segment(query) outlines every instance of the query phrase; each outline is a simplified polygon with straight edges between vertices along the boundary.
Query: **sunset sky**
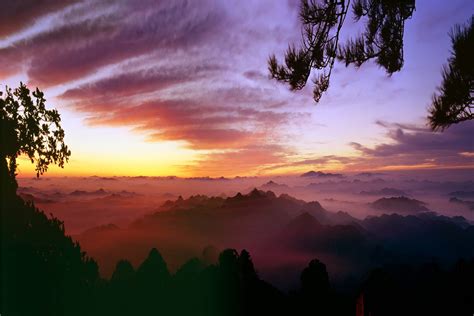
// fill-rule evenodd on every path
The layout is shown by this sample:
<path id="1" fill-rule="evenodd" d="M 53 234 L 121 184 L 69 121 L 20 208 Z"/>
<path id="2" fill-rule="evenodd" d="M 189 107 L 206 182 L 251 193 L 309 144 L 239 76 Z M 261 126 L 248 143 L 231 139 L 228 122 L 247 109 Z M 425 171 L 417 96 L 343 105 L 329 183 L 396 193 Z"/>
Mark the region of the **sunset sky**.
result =
<path id="1" fill-rule="evenodd" d="M 272 52 L 281 60 L 289 43 L 299 44 L 301 34 L 298 18 L 299 0 L 221 1 L 204 0 L 200 1 L 44 1 L 9 1 L 0 12 L 0 85 L 15 87 L 22 81 L 45 92 L 48 106 L 59 109 L 72 157 L 65 169 L 51 168 L 49 175 L 131 175 L 226 176 L 298 173 L 309 170 L 351 171 L 385 169 L 438 168 L 472 168 L 474 164 L 474 121 L 456 125 L 441 133 L 432 133 L 426 129 L 427 106 L 441 81 L 441 69 L 450 54 L 449 30 L 456 24 L 465 23 L 474 11 L 474 2 L 470 0 L 437 1 L 419 0 L 412 18 L 406 24 L 403 70 L 389 77 L 371 61 L 358 69 L 336 63 L 329 90 L 316 105 L 312 99 L 312 83 L 300 92 L 290 92 L 286 85 L 268 79 L 267 58 Z M 343 39 L 358 33 L 357 28 L 349 18 L 343 30 Z M 34 166 L 25 161 L 20 161 L 20 176 L 34 174 Z"/>

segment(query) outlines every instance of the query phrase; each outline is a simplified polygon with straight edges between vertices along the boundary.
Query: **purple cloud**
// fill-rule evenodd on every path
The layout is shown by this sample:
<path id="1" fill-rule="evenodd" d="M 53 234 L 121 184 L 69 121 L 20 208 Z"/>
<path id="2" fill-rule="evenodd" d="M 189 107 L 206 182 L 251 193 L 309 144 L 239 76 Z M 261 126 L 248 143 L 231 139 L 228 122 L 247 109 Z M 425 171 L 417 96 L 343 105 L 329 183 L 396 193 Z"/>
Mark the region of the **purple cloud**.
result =
<path id="1" fill-rule="evenodd" d="M 77 0 L 45 0 L 41 1 L 35 0 L 23 0 L 19 1 L 6 1 L 1 3 L 0 18 L 0 39 L 12 35 L 17 32 L 20 31 L 33 24 L 36 20 L 45 15 L 50 14 L 74 3 L 79 1 Z"/>
<path id="2" fill-rule="evenodd" d="M 416 165 L 425 163 L 429 163 L 438 167 L 450 167 L 458 165 L 473 165 L 472 158 L 463 153 L 470 152 L 474 152 L 474 122 L 466 122 L 456 125 L 442 133 L 437 133 L 433 132 L 427 128 L 401 124 L 379 123 L 378 124 L 387 128 L 390 142 L 379 144 L 371 149 L 356 142 L 349 143 L 352 147 L 362 154 L 362 157 L 368 160 L 375 165 L 381 166 L 386 165 Z"/>

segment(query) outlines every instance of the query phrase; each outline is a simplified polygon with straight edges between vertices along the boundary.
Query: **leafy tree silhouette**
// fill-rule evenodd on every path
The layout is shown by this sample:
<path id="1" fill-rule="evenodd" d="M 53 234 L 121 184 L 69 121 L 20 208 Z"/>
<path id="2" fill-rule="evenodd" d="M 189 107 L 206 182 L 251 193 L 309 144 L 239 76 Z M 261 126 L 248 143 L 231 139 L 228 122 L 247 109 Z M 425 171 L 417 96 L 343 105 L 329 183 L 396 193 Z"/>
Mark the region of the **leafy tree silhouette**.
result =
<path id="1" fill-rule="evenodd" d="M 64 141 L 65 134 L 60 123 L 60 115 L 56 109 L 47 110 L 45 106 L 46 99 L 44 97 L 44 93 L 37 88 L 33 93 L 21 82 L 19 87 L 13 90 L 7 87 L 4 94 L 0 91 L 0 126 L 2 138 L 2 146 L 0 150 L 1 158 L 10 160 L 8 165 L 10 177 L 14 179 L 17 167 L 16 160 L 19 155 L 24 154 L 32 161 L 36 163 L 37 177 L 47 171 L 49 165 L 52 163 L 64 168 L 64 163 L 68 161 L 71 153 Z"/>
<path id="2" fill-rule="evenodd" d="M 376 315 L 398 315 L 402 312 L 401 307 L 405 305 L 399 303 L 399 297 L 397 297 L 396 284 L 391 275 L 386 271 L 380 268 L 372 271 L 364 285 L 363 295 L 362 299 L 365 300 L 365 310 L 371 314 Z"/>
<path id="3" fill-rule="evenodd" d="M 111 283 L 116 285 L 121 286 L 124 284 L 128 287 L 132 285 L 134 277 L 135 277 L 135 272 L 133 267 L 129 261 L 125 260 L 120 260 L 117 264 L 111 278 Z"/>
<path id="4" fill-rule="evenodd" d="M 279 64 L 274 54 L 269 57 L 268 66 L 272 78 L 289 84 L 291 90 L 300 90 L 305 86 L 312 71 L 315 70 L 313 97 L 315 102 L 319 102 L 322 95 L 328 89 L 332 70 L 336 59 L 343 61 L 347 65 L 354 64 L 357 68 L 367 61 L 372 59 L 390 75 L 400 70 L 403 65 L 403 37 L 405 21 L 411 17 L 415 8 L 415 0 L 355 0 L 352 6 L 355 21 L 366 20 L 364 34 L 341 45 L 339 41 L 339 36 L 347 15 L 350 5 L 350 0 L 327 0 L 323 1 L 311 0 L 301 0 L 300 19 L 302 23 L 302 43 L 300 49 L 290 45 L 285 55 L 285 65 Z"/>
<path id="5" fill-rule="evenodd" d="M 203 310 L 202 295 L 205 290 L 209 288 L 209 284 L 205 284 L 209 282 L 202 277 L 202 273 L 206 266 L 198 258 L 193 258 L 182 265 L 176 272 L 172 279 L 173 286 L 172 287 L 173 294 L 172 295 L 172 306 L 174 306 L 174 312 L 178 315 L 195 315 L 200 314 L 199 311 Z"/>
<path id="6" fill-rule="evenodd" d="M 330 305 L 329 299 L 330 297 L 330 292 L 329 277 L 325 265 L 317 259 L 313 259 L 309 264 L 302 272 L 300 277 L 301 283 L 300 299 L 301 301 L 299 305 L 304 310 L 308 311 L 312 310 L 317 311 L 322 314 L 328 314 Z"/>
<path id="7" fill-rule="evenodd" d="M 462 315 L 471 315 L 474 311 L 474 260 L 460 260 L 450 269 L 444 269 L 435 262 L 424 263 L 420 266 L 393 264 L 382 266 L 371 271 L 362 286 L 358 300 L 358 315 Z"/>
<path id="8" fill-rule="evenodd" d="M 453 124 L 468 120 L 474 119 L 474 50 L 474 15 L 466 25 L 456 25 L 452 30 L 450 34 L 452 45 L 452 52 L 447 65 L 444 66 L 442 71 L 443 81 L 438 94 L 433 94 L 432 103 L 429 109 L 428 121 L 433 130 L 443 130 Z"/>
<path id="9" fill-rule="evenodd" d="M 329 291 L 329 277 L 325 265 L 317 259 L 313 259 L 309 264 L 303 271 L 301 275 L 301 288 L 304 295 L 313 296 L 322 296 L 326 295 Z"/>

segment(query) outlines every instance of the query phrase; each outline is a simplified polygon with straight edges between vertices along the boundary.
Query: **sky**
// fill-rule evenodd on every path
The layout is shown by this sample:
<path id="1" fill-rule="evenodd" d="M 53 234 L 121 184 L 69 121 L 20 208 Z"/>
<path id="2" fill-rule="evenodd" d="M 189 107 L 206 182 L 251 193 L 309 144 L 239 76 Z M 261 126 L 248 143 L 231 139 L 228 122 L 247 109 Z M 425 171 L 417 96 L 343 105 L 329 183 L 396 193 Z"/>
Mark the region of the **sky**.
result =
<path id="1" fill-rule="evenodd" d="M 310 170 L 341 171 L 385 170 L 432 168 L 474 168 L 474 122 L 460 123 L 439 134 L 427 130 L 426 117 L 431 97 L 441 82 L 441 69 L 450 54 L 449 30 L 456 24 L 465 23 L 474 11 L 474 2 L 467 0 L 439 1 L 417 0 L 414 15 L 405 25 L 403 70 L 390 76 L 370 61 L 358 69 L 336 63 L 329 90 L 316 105 L 312 99 L 312 84 L 297 92 L 290 92 L 287 86 L 269 79 L 266 60 L 273 53 L 281 60 L 289 43 L 300 44 L 299 0 L 221 1 L 206 0 L 200 1 L 83 1 L 26 0 L 4 2 L 0 14 L 0 88 L 19 86 L 20 81 L 44 91 L 48 106 L 59 109 L 72 157 L 64 170 L 51 166 L 48 175 L 84 175 L 223 176 L 289 174 Z M 356 35 L 360 27 L 348 19 L 342 31 L 342 39 Z M 34 175 L 34 166 L 22 159 L 19 166 L 20 176 Z"/>

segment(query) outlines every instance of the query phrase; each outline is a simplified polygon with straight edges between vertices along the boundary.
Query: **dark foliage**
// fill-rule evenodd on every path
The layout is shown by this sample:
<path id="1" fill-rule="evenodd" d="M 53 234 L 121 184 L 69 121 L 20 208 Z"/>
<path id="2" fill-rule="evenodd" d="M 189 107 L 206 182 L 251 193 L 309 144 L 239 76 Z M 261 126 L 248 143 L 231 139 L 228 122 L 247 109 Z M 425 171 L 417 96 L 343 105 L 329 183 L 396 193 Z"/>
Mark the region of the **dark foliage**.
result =
<path id="1" fill-rule="evenodd" d="M 448 60 L 448 64 L 444 66 L 442 71 L 443 81 L 439 89 L 439 94 L 433 94 L 432 103 L 429 109 L 429 114 L 428 118 L 430 126 L 433 130 L 443 130 L 453 124 L 468 120 L 474 119 L 474 50 L 474 16 L 470 20 L 466 25 L 458 25 L 454 27 L 451 33 L 452 49 L 451 56 Z"/>
<path id="2" fill-rule="evenodd" d="M 1 136 L 0 159 L 8 159 L 8 165 L 10 177 L 14 179 L 17 165 L 15 160 L 19 155 L 23 154 L 27 156 L 31 161 L 36 163 L 37 177 L 47 171 L 49 164 L 54 163 L 62 168 L 72 154 L 64 142 L 65 133 L 60 124 L 60 115 L 57 110 L 47 110 L 45 106 L 46 100 L 43 93 L 38 88 L 31 93 L 25 85 L 21 83 L 19 87 L 13 90 L 7 87 L 4 93 L 0 92 L 0 128 Z"/>
<path id="3" fill-rule="evenodd" d="M 464 315 L 472 315 L 474 308 L 474 261 L 459 260 L 451 269 L 444 269 L 434 261 L 420 266 L 394 265 L 389 265 L 373 270 L 369 275 L 361 289 L 357 301 L 357 315 Z"/>
<path id="4" fill-rule="evenodd" d="M 358 67 L 367 61 L 372 59 L 389 74 L 399 71 L 403 65 L 403 43 L 404 23 L 412 14 L 415 9 L 415 0 L 355 0 L 352 6 L 355 21 L 365 20 L 365 29 L 362 35 L 343 44 L 339 43 L 340 33 L 350 6 L 350 1 L 328 0 L 321 1 L 313 0 L 301 0 L 300 17 L 302 24 L 302 44 L 300 48 L 290 45 L 285 55 L 285 65 L 279 64 L 274 54 L 268 59 L 269 69 L 272 78 L 288 83 L 292 90 L 300 90 L 305 86 L 312 71 L 315 70 L 313 97 L 317 103 L 329 86 L 331 74 L 336 58 L 347 65 L 352 64 Z"/>
<path id="5" fill-rule="evenodd" d="M 86 315 L 94 304 L 93 293 L 99 279 L 97 264 L 82 252 L 80 246 L 64 233 L 64 224 L 56 218 L 48 217 L 31 203 L 25 201 L 13 194 L 14 188 L 7 189 L 3 186 L 5 182 L 2 178 L 2 191 L 0 203 L 1 233 L 1 248 L 0 252 L 1 274 L 1 290 L 0 313 L 4 315 Z M 1 167 L 1 177 L 8 176 L 5 162 Z"/>
<path id="6" fill-rule="evenodd" d="M 0 98 L 0 125 L 1 135 L 0 158 L 0 198 L 1 244 L 0 260 L 1 266 L 1 290 L 0 313 L 4 315 L 84 315 L 93 307 L 93 292 L 99 277 L 97 264 L 82 252 L 79 245 L 65 234 L 63 222 L 53 217 L 48 217 L 30 202 L 26 202 L 16 195 L 17 186 L 16 177 L 16 158 L 21 154 L 28 156 L 32 162 L 36 161 L 36 170 L 38 175 L 46 171 L 50 163 L 55 163 L 62 167 L 69 157 L 70 153 L 63 141 L 65 132 L 61 129 L 59 113 L 55 110 L 46 110 L 43 93 L 37 89 L 33 92 L 34 102 L 27 87 L 21 83 L 19 88 L 13 90 L 6 88 L 5 97 Z"/>

